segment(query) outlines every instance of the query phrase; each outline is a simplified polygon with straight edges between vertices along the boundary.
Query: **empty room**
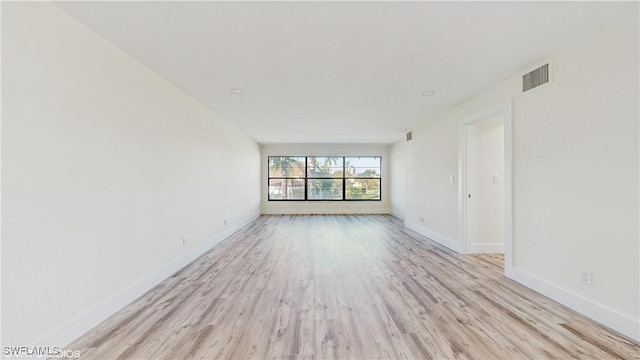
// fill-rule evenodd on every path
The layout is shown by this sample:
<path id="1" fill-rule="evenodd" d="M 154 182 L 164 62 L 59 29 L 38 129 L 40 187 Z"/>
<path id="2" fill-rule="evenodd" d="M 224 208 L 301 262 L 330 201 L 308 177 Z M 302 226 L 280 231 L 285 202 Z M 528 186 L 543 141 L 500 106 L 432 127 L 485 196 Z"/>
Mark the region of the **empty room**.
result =
<path id="1" fill-rule="evenodd" d="M 1 1 L 1 346 L 4 359 L 640 359 L 640 3 L 636 1 L 541 2 L 157 1 Z"/>

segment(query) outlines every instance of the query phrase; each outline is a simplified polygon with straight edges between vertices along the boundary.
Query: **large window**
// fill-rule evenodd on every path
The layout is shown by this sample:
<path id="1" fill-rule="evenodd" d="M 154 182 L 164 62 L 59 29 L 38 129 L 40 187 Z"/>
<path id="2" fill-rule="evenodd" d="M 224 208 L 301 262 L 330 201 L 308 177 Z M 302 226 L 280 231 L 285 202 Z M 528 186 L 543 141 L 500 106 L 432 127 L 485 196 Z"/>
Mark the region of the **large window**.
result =
<path id="1" fill-rule="evenodd" d="M 289 156 L 269 156 L 268 161 L 268 199 L 277 201 L 314 200 L 349 200 L 354 201 L 381 200 L 381 157 Z"/>

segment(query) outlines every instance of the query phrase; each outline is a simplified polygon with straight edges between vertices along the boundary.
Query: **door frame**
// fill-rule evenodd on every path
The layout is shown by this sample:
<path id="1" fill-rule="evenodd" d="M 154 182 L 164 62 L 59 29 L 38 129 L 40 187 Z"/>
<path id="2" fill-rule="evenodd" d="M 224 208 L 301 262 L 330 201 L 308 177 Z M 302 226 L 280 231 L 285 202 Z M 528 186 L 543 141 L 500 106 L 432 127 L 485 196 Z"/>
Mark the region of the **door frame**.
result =
<path id="1" fill-rule="evenodd" d="M 510 273 L 513 264 L 512 255 L 512 217 L 513 213 L 512 202 L 512 101 L 507 101 L 485 109 L 469 117 L 459 120 L 458 131 L 458 211 L 459 236 L 461 248 L 463 253 L 467 254 L 471 252 L 471 246 L 467 234 L 467 221 L 468 211 L 466 197 L 468 184 L 467 173 L 467 154 L 468 130 L 469 126 L 496 115 L 502 114 L 504 123 L 504 227 L 505 225 L 504 237 L 505 274 Z"/>

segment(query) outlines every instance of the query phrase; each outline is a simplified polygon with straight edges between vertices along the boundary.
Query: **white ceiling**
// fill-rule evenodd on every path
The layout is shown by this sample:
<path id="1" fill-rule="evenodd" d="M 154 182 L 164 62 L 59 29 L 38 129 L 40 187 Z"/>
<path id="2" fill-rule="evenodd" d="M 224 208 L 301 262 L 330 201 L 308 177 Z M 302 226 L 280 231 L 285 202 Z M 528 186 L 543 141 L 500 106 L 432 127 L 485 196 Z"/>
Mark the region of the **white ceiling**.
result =
<path id="1" fill-rule="evenodd" d="M 400 140 L 407 130 L 490 86 L 520 72 L 588 36 L 638 11 L 638 2 L 289 2 L 72 2 L 56 3 L 62 8 L 219 115 L 261 143 L 294 142 L 364 142 L 387 143 Z M 420 96 L 426 90 L 437 91 L 432 97 Z M 243 95 L 232 94 L 232 87 L 245 90 Z"/>

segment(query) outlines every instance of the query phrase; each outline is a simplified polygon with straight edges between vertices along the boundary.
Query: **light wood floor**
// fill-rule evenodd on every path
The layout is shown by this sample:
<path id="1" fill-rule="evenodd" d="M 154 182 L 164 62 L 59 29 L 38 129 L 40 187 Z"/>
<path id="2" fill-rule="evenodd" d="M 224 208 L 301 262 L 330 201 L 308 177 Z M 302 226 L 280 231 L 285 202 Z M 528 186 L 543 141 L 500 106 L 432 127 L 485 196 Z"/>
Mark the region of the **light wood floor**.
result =
<path id="1" fill-rule="evenodd" d="M 463 256 L 454 253 L 403 227 L 399 220 L 390 216 L 318 216 L 263 216 L 72 344 L 67 348 L 81 350 L 83 359 L 299 359 L 340 358 L 371 359 L 380 358 L 403 359 L 639 359 L 640 348 L 637 344 L 502 276 L 502 257 L 498 255 Z"/>

